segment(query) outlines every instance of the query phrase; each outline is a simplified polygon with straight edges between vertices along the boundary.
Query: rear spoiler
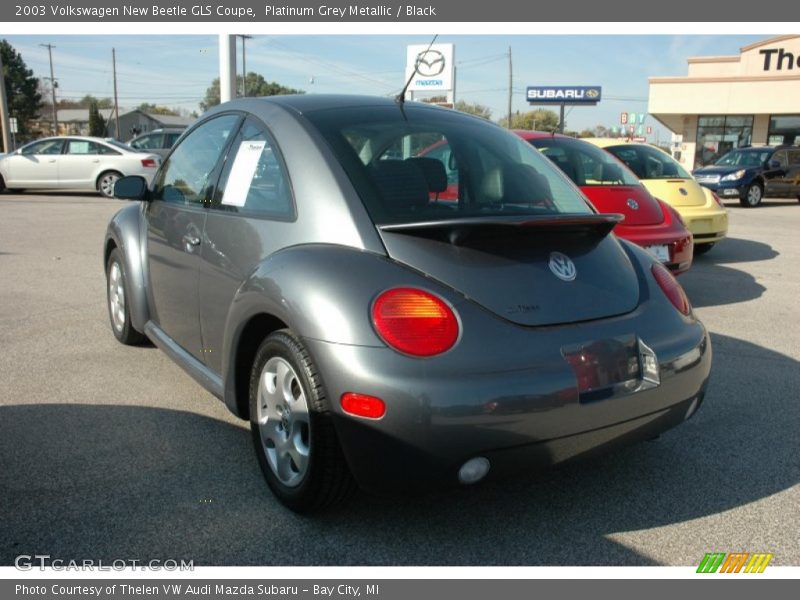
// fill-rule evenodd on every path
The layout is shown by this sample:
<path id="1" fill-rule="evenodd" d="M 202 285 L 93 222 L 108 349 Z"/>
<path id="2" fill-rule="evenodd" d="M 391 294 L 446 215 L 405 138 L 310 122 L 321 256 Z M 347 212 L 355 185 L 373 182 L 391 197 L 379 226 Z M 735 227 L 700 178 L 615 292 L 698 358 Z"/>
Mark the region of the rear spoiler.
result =
<path id="1" fill-rule="evenodd" d="M 469 238 L 476 237 L 480 239 L 522 237 L 528 238 L 544 234 L 573 234 L 602 237 L 611 232 L 615 225 L 623 221 L 625 215 L 614 213 L 608 214 L 564 214 L 540 216 L 522 215 L 510 216 L 470 217 L 419 222 L 381 225 L 377 228 L 384 232 L 397 233 L 445 241 L 455 245 L 462 245 Z"/>

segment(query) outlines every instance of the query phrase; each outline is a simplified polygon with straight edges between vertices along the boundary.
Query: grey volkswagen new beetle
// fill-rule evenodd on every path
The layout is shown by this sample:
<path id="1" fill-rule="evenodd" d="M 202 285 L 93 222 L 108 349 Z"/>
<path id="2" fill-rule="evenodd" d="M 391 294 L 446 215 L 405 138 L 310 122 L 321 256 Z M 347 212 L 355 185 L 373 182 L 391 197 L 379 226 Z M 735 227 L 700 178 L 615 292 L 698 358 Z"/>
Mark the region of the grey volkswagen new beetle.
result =
<path id="1" fill-rule="evenodd" d="M 273 493 L 292 510 L 311 511 L 341 500 L 354 488 L 397 490 L 472 483 L 504 473 L 523 474 L 619 444 L 651 438 L 691 417 L 702 401 L 711 365 L 710 339 L 676 280 L 651 254 L 611 234 L 621 215 L 598 214 L 577 188 L 529 144 L 491 123 L 450 110 L 382 98 L 310 95 L 237 100 L 212 109 L 180 138 L 149 188 L 140 177 L 124 177 L 115 185 L 117 198 L 140 201 L 121 209 L 109 224 L 103 252 L 112 332 L 125 345 L 150 339 L 240 418 L 249 419 L 259 464 Z"/>

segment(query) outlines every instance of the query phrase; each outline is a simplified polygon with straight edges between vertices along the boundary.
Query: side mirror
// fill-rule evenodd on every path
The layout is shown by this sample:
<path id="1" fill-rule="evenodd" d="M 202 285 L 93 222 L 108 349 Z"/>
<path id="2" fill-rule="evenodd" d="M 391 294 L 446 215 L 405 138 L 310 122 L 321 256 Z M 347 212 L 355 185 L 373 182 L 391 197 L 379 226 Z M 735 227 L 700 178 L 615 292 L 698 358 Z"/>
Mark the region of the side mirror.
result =
<path id="1" fill-rule="evenodd" d="M 140 176 L 133 175 L 131 176 L 125 176 L 117 180 L 114 189 L 114 197 L 118 199 L 127 200 L 146 200 L 148 191 L 146 182 L 144 178 Z"/>
<path id="2" fill-rule="evenodd" d="M 773 159 L 768 161 L 768 167 L 771 169 L 777 169 L 781 168 L 781 163 L 777 160 Z"/>

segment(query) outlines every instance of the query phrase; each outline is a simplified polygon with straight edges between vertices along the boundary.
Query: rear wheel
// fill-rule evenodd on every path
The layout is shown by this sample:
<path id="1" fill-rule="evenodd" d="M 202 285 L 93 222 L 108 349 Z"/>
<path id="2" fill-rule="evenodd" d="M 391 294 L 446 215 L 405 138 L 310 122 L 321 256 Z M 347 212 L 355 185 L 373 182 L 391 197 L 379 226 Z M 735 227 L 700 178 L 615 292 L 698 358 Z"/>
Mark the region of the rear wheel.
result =
<path id="1" fill-rule="evenodd" d="M 251 431 L 257 457 L 263 474 L 271 490 L 284 505 L 297 512 L 312 512 L 342 501 L 355 489 L 355 484 L 347 466 L 330 418 L 328 400 L 317 371 L 308 353 L 298 338 L 288 330 L 280 330 L 269 335 L 258 349 L 251 372 L 249 391 Z"/>
<path id="2" fill-rule="evenodd" d="M 756 181 L 748 186 L 744 194 L 740 199 L 740 205 L 751 208 L 756 207 L 760 204 L 763 196 L 763 188 L 761 184 Z"/>
<path id="3" fill-rule="evenodd" d="M 114 188 L 116 181 L 122 177 L 121 173 L 114 171 L 108 171 L 101 174 L 98 178 L 96 184 L 97 191 L 107 198 L 114 198 Z"/>
<path id="4" fill-rule="evenodd" d="M 145 336 L 134 328 L 131 321 L 127 290 L 130 288 L 127 282 L 123 258 L 119 249 L 114 248 L 110 254 L 107 264 L 106 272 L 107 280 L 107 301 L 112 330 L 117 340 L 126 345 L 136 345 L 141 343 L 145 340 Z"/>

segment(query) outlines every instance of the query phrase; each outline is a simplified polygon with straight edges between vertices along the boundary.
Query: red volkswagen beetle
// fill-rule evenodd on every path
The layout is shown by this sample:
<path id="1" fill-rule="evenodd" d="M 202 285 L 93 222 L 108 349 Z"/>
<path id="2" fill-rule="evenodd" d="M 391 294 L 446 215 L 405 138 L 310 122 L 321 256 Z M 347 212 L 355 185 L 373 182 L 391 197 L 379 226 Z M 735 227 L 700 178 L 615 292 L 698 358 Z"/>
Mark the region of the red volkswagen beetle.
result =
<path id="1" fill-rule="evenodd" d="M 515 133 L 535 146 L 562 170 L 584 193 L 599 211 L 605 213 L 622 213 L 626 218 L 614 228 L 614 233 L 649 250 L 676 274 L 684 272 L 691 266 L 693 251 L 693 241 L 691 232 L 686 228 L 677 212 L 667 204 L 653 197 L 626 166 L 608 153 L 590 143 L 563 135 L 540 132 L 516 130 Z"/>

